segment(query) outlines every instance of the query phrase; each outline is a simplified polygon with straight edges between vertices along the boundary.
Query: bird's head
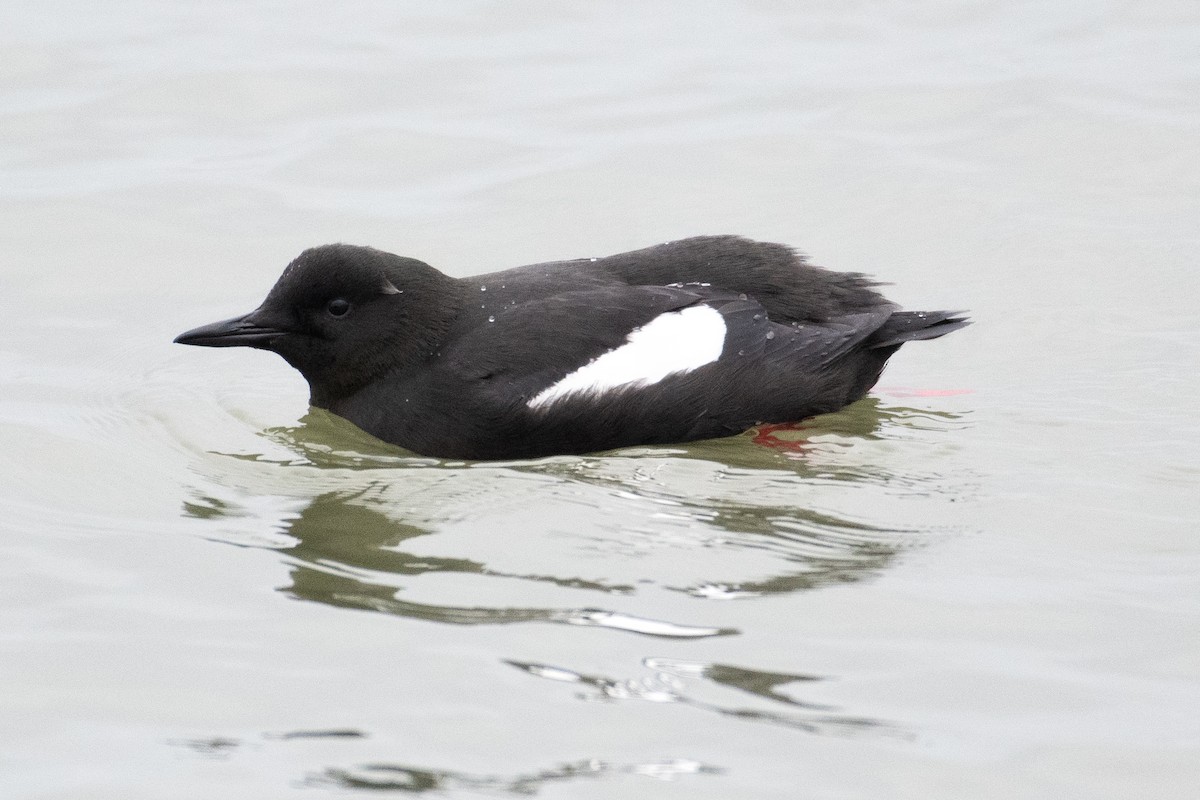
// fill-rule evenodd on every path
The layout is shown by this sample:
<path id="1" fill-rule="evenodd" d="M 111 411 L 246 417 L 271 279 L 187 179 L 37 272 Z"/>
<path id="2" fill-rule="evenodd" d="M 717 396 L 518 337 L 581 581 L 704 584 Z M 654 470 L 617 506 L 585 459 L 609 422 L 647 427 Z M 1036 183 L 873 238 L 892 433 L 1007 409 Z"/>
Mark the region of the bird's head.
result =
<path id="1" fill-rule="evenodd" d="M 430 355 L 458 311 L 453 280 L 423 262 L 370 248 L 343 244 L 333 244 L 307 249 L 291 262 L 258 308 L 242 316 L 196 328 L 176 336 L 176 343 L 214 347 L 245 346 L 277 352 L 309 382 L 313 404 L 322 406 L 353 393 L 378 376 L 421 362 Z"/>

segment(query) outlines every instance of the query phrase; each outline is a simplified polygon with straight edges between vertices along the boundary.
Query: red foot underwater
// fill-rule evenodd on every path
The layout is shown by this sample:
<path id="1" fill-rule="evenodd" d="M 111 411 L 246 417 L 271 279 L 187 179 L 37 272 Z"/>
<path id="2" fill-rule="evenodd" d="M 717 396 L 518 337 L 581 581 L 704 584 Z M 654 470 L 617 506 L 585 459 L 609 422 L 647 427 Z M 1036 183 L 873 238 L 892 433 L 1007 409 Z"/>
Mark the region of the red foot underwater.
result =
<path id="1" fill-rule="evenodd" d="M 791 423 L 763 424 L 755 427 L 752 440 L 754 444 L 767 447 L 787 453 L 801 453 L 809 446 L 806 438 L 784 438 L 777 435 L 781 431 L 808 431 L 810 427 L 800 421 Z"/>

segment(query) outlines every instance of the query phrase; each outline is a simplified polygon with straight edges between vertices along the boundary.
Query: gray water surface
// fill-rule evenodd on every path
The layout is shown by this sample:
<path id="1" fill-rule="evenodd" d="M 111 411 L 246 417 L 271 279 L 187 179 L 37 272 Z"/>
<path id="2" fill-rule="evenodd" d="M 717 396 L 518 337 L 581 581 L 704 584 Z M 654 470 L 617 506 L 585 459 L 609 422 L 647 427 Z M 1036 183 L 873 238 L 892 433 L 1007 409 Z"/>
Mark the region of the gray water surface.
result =
<path id="1" fill-rule="evenodd" d="M 1200 786 L 1200 377 L 1200 14 L 1193 3 L 444 3 L 150 3 L 12 5 L 0 31 L 0 795 L 6 798 L 274 798 L 438 793 L 442 796 L 533 794 L 550 798 L 1187 798 Z M 306 404 L 303 381 L 272 354 L 172 346 L 180 330 L 252 309 L 296 252 L 327 240 L 372 244 L 466 275 L 540 260 L 601 255 L 695 234 L 730 232 L 797 245 L 828 267 L 877 274 L 909 309 L 969 308 L 978 324 L 944 339 L 903 347 L 870 398 L 795 431 L 531 462 L 463 463 L 411 457 Z"/>

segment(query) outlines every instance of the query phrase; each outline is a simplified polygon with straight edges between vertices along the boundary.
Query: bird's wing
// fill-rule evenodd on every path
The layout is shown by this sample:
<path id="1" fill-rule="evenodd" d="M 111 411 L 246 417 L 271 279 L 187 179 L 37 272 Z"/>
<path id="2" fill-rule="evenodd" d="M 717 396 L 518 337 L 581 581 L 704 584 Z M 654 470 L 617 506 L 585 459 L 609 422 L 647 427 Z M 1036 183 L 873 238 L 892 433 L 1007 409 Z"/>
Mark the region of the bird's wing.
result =
<path id="1" fill-rule="evenodd" d="M 454 339 L 454 343 L 441 354 L 442 363 L 460 381 L 503 402 L 529 402 L 536 406 L 539 398 L 557 397 L 583 386 L 594 391 L 653 384 L 669 374 L 688 373 L 719 360 L 719 372 L 728 377 L 748 370 L 823 373 L 864 341 L 887 320 L 894 310 L 887 306 L 818 323 L 776 324 L 756 299 L 696 283 L 669 286 L 621 286 L 566 292 L 501 310 L 490 321 L 477 323 Z"/>
<path id="2" fill-rule="evenodd" d="M 460 379 L 475 384 L 487 381 L 510 396 L 531 396 L 604 355 L 628 345 L 631 334 L 645 327 L 657 318 L 704 304 L 714 294 L 705 287 L 678 286 L 616 286 L 565 292 L 497 310 L 487 321 L 472 320 L 468 329 L 456 335 L 440 355 L 441 364 Z M 669 333 L 686 338 L 688 325 L 676 325 Z"/>

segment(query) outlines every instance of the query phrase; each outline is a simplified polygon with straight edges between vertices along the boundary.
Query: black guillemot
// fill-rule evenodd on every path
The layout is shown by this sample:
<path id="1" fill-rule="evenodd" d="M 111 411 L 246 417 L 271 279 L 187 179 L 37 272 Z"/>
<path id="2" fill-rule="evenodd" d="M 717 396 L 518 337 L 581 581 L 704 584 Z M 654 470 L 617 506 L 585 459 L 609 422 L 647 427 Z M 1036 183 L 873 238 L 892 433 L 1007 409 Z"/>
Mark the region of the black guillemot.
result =
<path id="1" fill-rule="evenodd" d="M 508 459 L 586 453 L 636 445 L 682 442 L 733 435 L 762 423 L 792 422 L 841 408 L 863 397 L 876 382 L 888 358 L 906 341 L 937 338 L 969 323 L 959 312 L 904 312 L 874 290 L 875 283 L 862 274 L 834 272 L 811 265 L 789 247 L 732 236 L 687 238 L 613 256 L 543 263 L 456 280 L 417 260 L 362 246 L 331 244 L 305 250 L 287 267 L 260 307 L 244 316 L 196 328 L 178 336 L 175 342 L 205 346 L 247 346 L 276 352 L 308 380 L 311 404 L 342 416 L 378 438 L 423 455 L 459 459 Z"/>

